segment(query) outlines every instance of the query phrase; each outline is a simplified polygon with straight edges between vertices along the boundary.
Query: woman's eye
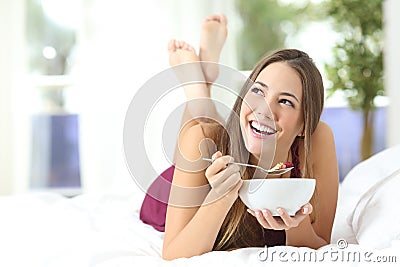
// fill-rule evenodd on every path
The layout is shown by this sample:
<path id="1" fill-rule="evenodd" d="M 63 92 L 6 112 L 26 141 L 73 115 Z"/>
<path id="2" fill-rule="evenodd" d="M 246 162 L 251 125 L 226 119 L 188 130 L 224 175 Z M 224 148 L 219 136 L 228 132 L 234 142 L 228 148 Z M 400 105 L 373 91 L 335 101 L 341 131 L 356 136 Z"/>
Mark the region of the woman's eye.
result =
<path id="1" fill-rule="evenodd" d="M 281 103 L 288 106 L 294 107 L 293 103 L 290 101 L 286 99 L 283 99 L 279 101 Z"/>
<path id="2" fill-rule="evenodd" d="M 264 93 L 261 89 L 257 88 L 252 88 L 251 91 L 256 94 L 264 96 Z"/>

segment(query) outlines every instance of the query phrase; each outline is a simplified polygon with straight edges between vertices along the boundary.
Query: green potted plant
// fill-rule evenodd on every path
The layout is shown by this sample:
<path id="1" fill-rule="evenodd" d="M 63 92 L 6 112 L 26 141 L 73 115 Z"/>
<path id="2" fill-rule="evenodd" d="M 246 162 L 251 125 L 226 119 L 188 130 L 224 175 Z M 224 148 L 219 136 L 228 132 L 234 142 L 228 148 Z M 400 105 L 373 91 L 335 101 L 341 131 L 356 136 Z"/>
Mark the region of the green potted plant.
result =
<path id="1" fill-rule="evenodd" d="M 296 34 L 300 28 L 305 26 L 309 22 L 318 18 L 315 7 L 320 6 L 309 2 L 300 2 L 287 3 L 277 0 L 235 0 L 235 6 L 242 23 L 242 27 L 237 41 L 238 51 L 238 68 L 244 70 L 251 70 L 261 58 L 272 51 L 278 49 L 285 47 L 285 41 L 288 35 Z"/>
<path id="2" fill-rule="evenodd" d="M 329 96 L 338 91 L 343 91 L 350 107 L 355 110 L 360 110 L 363 115 L 363 131 L 360 148 L 361 158 L 363 160 L 371 156 L 373 152 L 373 138 L 375 101 L 376 96 L 383 95 L 384 90 L 383 83 L 383 57 L 382 0 L 331 0 L 324 3 L 328 17 L 333 19 L 335 28 L 344 38 L 336 44 L 333 50 L 334 56 L 334 63 L 325 66 L 327 75 L 331 83 L 327 90 Z"/>

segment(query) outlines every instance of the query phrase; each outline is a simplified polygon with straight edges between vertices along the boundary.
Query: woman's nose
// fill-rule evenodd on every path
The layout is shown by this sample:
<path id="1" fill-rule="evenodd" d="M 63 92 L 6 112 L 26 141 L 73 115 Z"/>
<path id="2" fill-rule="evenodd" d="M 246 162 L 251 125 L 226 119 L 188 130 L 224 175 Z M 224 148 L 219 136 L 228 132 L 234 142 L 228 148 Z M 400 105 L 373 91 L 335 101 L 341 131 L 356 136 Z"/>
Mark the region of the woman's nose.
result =
<path id="1" fill-rule="evenodd" d="M 255 110 L 256 116 L 260 116 L 260 120 L 261 119 L 267 118 L 266 119 L 274 121 L 275 116 L 273 111 L 273 107 L 272 103 L 268 103 L 268 102 L 266 99 L 264 102 L 257 106 Z"/>

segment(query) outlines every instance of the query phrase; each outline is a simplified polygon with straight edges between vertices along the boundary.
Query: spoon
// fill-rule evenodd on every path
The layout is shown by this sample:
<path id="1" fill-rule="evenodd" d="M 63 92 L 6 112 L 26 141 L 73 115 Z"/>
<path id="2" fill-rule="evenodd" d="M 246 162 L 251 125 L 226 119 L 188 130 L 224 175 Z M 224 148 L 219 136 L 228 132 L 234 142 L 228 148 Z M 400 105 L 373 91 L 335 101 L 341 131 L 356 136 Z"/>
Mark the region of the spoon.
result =
<path id="1" fill-rule="evenodd" d="M 266 169 L 256 165 L 241 163 L 235 162 L 231 162 L 227 165 L 233 164 L 241 166 L 251 167 L 256 168 L 262 171 L 267 174 L 273 174 L 278 175 L 283 174 L 292 170 L 295 167 L 291 167 L 282 169 Z M 206 158 L 202 158 L 202 160 L 207 161 L 212 163 L 213 161 L 212 159 Z"/>

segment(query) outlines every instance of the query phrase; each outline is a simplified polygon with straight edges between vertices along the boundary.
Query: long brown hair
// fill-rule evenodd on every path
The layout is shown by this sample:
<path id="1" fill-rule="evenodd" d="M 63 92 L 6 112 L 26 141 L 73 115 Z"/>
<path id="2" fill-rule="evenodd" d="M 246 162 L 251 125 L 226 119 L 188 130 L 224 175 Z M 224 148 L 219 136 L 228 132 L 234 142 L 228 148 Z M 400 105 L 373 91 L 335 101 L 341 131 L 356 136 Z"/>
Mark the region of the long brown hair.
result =
<path id="1" fill-rule="evenodd" d="M 304 147 L 304 158 L 311 159 L 311 136 L 318 124 L 323 107 L 324 99 L 324 89 L 321 75 L 311 58 L 304 52 L 294 49 L 284 49 L 275 52 L 261 60 L 256 66 L 250 75 L 239 94 L 226 124 L 226 130 L 219 131 L 215 141 L 218 149 L 224 154 L 229 154 L 236 160 L 242 162 L 248 161 L 249 157 L 249 153 L 246 148 L 240 129 L 240 111 L 244 97 L 262 70 L 269 65 L 276 62 L 285 62 L 295 70 L 301 80 L 303 93 L 302 110 L 304 122 L 303 131 L 303 141 L 301 141 Z M 262 246 L 264 241 L 260 239 L 260 233 L 263 229 L 255 219 L 246 212 L 246 207 L 238 198 L 231 208 L 222 225 L 214 245 L 214 250 L 224 250 L 237 247 L 248 246 Z M 301 169 L 303 174 L 302 177 L 313 177 L 311 160 L 304 160 Z M 250 168 L 242 170 L 242 178 L 248 180 L 252 175 Z M 316 203 L 316 192 L 311 201 L 315 208 Z M 316 218 L 315 211 L 311 216 L 313 222 Z"/>

